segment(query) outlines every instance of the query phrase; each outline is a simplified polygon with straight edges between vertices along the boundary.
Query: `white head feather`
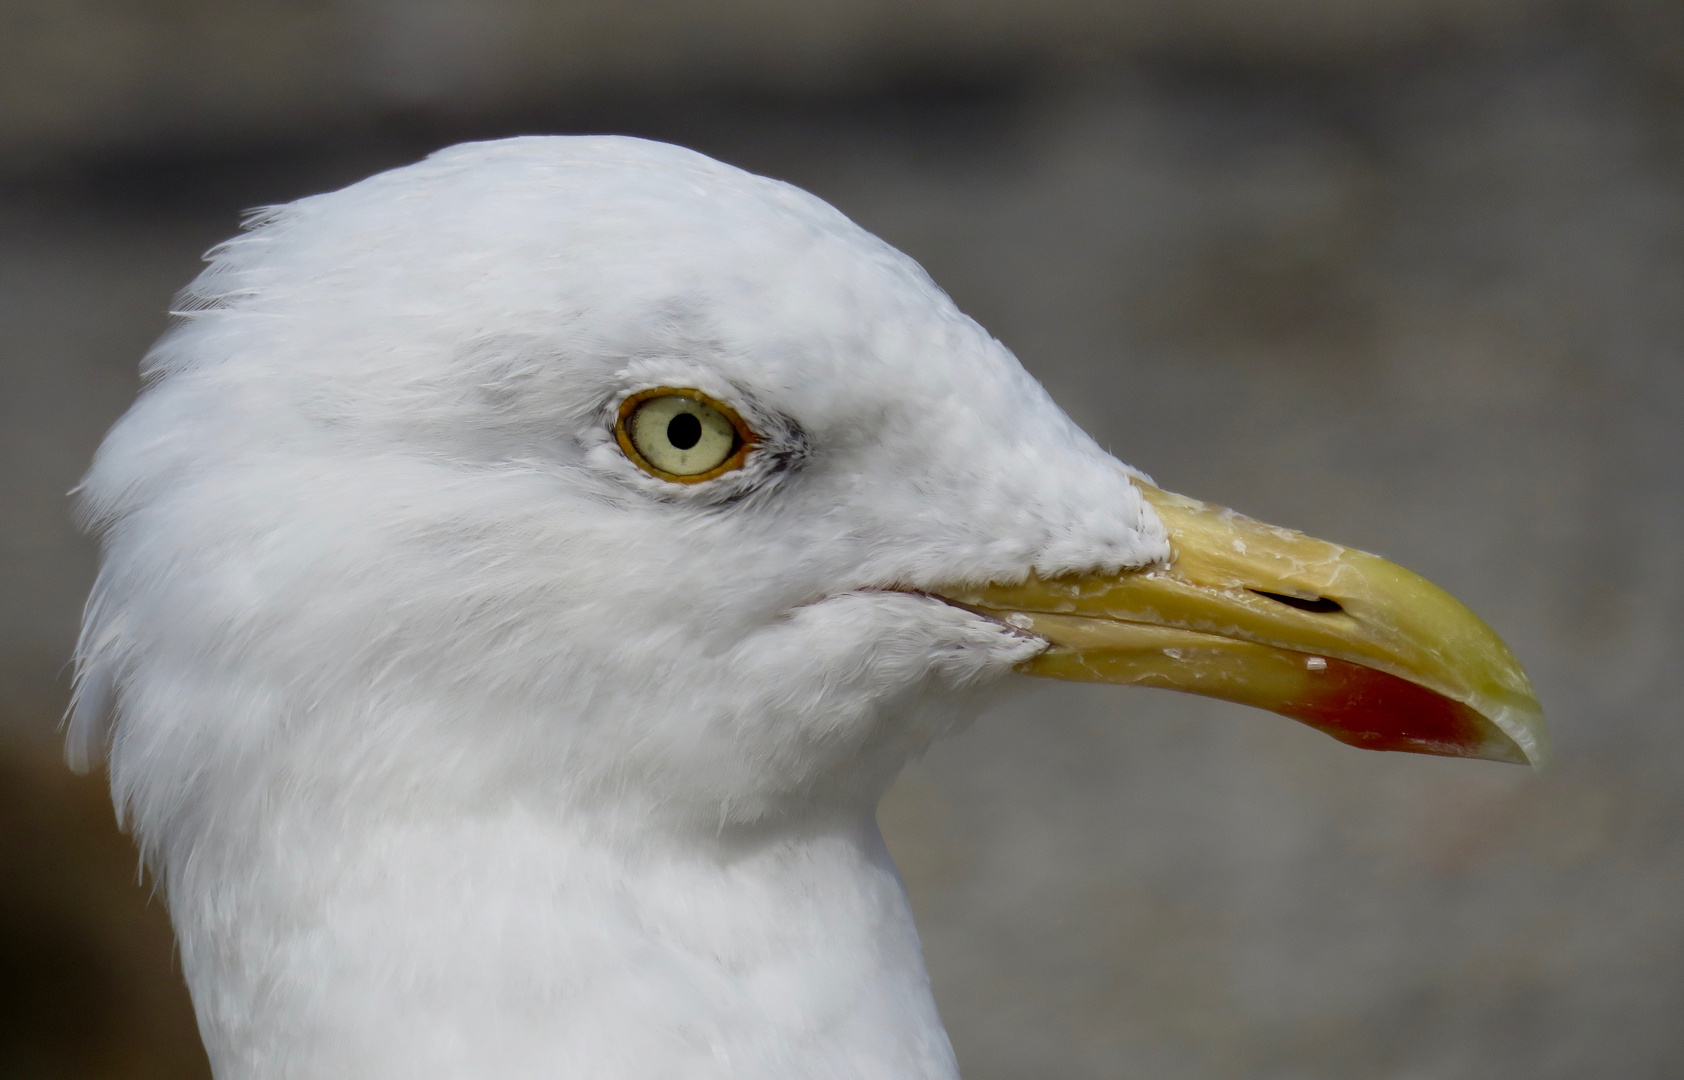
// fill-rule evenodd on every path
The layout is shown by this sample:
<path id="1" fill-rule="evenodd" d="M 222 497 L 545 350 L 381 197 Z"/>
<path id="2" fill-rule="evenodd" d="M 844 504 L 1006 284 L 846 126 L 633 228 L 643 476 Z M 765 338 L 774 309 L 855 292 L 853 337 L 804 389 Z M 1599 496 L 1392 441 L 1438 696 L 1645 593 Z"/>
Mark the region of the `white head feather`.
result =
<path id="1" fill-rule="evenodd" d="M 1163 531 L 1120 465 L 1073 426 L 1003 346 L 959 312 L 916 265 L 810 195 L 674 147 L 621 138 L 527 138 L 457 147 L 342 190 L 267 211 L 216 251 L 147 363 L 148 388 L 103 444 L 80 497 L 105 553 L 85 625 L 70 751 L 84 763 L 108 749 L 114 794 L 165 887 L 218 1077 L 943 1076 L 953 1073 L 901 892 L 872 822 L 875 802 L 906 761 L 963 715 L 966 696 L 1043 647 L 1002 625 L 905 590 L 1151 563 L 1168 553 Z M 611 435 L 620 401 L 650 386 L 694 387 L 735 408 L 764 439 L 743 469 L 703 484 L 677 485 L 644 474 Z"/>

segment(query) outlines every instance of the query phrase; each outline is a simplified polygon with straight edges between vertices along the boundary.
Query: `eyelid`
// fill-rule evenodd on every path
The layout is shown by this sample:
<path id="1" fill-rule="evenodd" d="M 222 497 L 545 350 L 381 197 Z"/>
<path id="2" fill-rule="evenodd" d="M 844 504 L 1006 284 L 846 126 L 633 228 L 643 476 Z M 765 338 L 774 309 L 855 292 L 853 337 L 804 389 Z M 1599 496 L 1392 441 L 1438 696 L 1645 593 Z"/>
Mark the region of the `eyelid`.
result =
<path id="1" fill-rule="evenodd" d="M 735 409 L 708 394 L 692 388 L 661 386 L 637 391 L 627 396 L 620 404 L 614 430 L 615 438 L 623 453 L 649 475 L 669 482 L 687 484 L 702 483 L 741 468 L 750 452 L 759 445 L 760 438 L 742 419 Z M 651 400 L 670 396 L 684 397 L 708 406 L 723 415 L 735 429 L 739 445 L 733 453 L 717 466 L 705 472 L 688 475 L 680 475 L 667 472 L 651 464 L 638 449 L 630 436 L 628 421 L 640 405 Z"/>

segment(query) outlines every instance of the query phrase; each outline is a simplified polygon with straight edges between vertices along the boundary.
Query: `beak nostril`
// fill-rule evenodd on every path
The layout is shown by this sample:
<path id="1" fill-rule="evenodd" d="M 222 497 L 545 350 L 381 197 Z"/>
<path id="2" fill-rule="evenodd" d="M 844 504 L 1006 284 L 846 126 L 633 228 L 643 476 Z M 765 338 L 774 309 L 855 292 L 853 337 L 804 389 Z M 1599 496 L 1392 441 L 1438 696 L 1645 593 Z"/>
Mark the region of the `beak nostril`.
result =
<path id="1" fill-rule="evenodd" d="M 1249 589 L 1253 593 L 1297 609 L 1318 614 L 1338 613 L 1344 610 L 1341 604 L 1334 600 L 1323 597 L 1308 598 L 1254 589 Z"/>

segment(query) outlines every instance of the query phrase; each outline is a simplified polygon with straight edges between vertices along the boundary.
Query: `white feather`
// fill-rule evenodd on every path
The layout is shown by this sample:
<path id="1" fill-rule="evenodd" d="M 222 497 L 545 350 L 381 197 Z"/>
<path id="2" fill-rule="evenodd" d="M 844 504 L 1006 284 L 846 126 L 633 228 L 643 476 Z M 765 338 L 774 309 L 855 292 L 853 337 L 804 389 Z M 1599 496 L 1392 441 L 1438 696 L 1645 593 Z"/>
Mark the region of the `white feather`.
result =
<path id="1" fill-rule="evenodd" d="M 808 194 L 670 146 L 619 138 L 528 138 L 456 147 L 340 191 L 265 211 L 222 247 L 178 305 L 187 314 L 146 359 L 147 390 L 105 440 L 80 496 L 105 553 L 83 632 L 70 755 L 88 760 L 108 744 L 113 793 L 166 891 L 211 1059 L 220 1080 L 291 1077 L 941 1077 L 954 1075 L 903 894 L 874 824 L 875 803 L 907 759 L 963 719 L 975 697 L 1043 643 L 905 589 L 1150 563 L 1166 555 L 1164 533 L 1118 464 L 1071 424 L 1005 348 L 957 310 L 916 265 Z M 625 394 L 660 384 L 698 388 L 735 408 L 766 440 L 744 469 L 703 485 L 675 485 L 642 474 L 612 441 L 613 410 Z"/>

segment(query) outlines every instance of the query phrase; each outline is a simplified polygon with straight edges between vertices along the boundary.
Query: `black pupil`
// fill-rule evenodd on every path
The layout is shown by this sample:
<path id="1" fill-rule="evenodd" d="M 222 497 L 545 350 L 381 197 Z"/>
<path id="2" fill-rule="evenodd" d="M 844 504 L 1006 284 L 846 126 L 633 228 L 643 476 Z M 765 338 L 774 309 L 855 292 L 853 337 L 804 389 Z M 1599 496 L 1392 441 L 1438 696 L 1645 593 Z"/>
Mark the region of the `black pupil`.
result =
<path id="1" fill-rule="evenodd" d="M 702 424 L 696 416 L 686 411 L 674 416 L 667 425 L 666 434 L 671 445 L 680 450 L 689 450 L 698 444 L 702 434 Z"/>

